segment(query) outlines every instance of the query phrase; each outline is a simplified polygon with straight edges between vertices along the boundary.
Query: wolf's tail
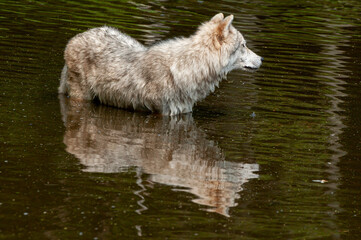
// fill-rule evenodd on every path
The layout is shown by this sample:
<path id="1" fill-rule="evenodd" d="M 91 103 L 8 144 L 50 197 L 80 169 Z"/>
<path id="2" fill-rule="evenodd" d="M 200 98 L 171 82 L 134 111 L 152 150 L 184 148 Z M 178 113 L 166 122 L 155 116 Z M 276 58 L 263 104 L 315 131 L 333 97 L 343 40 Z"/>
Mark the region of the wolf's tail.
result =
<path id="1" fill-rule="evenodd" d="M 61 94 L 67 94 L 68 92 L 68 86 L 67 81 L 68 77 L 68 73 L 66 64 L 65 64 L 62 70 L 61 75 L 60 81 L 60 85 L 58 89 L 58 93 Z"/>

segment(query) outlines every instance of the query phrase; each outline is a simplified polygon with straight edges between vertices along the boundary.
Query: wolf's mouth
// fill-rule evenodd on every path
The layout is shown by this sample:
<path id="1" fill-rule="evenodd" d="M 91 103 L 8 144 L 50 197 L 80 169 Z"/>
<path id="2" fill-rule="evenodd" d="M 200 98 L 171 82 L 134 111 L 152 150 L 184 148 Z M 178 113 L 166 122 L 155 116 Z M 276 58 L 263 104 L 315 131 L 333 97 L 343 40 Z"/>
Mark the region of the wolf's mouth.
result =
<path id="1" fill-rule="evenodd" d="M 258 69 L 258 67 L 249 66 L 245 66 L 244 65 L 243 70 L 250 71 L 254 71 Z"/>
<path id="2" fill-rule="evenodd" d="M 257 67 L 247 66 L 244 67 L 247 69 L 254 69 L 252 70 L 257 69 L 259 69 Z"/>

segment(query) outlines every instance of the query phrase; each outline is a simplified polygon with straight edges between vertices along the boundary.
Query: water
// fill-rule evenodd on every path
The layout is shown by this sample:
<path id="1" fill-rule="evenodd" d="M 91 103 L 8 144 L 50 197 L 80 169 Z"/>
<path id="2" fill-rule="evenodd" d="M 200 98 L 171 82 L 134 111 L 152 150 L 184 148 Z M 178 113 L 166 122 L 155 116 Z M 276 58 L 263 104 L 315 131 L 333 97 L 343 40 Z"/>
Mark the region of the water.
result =
<path id="1" fill-rule="evenodd" d="M 361 137 L 361 94 L 361 5 L 359 1 L 254 1 L 241 3 L 237 1 L 106 1 L 13 1 L 3 0 L 0 4 L 0 137 L 0 239 L 11 239 L 240 239 L 361 239 Z M 256 72 L 233 71 L 216 92 L 195 107 L 193 113 L 173 118 L 129 112 L 92 103 L 80 104 L 57 96 L 58 79 L 63 65 L 63 50 L 69 38 L 81 31 L 105 24 L 119 28 L 148 45 L 165 38 L 192 34 L 201 21 L 205 21 L 218 12 L 235 15 L 234 24 L 245 36 L 251 49 L 266 59 L 263 66 Z"/>

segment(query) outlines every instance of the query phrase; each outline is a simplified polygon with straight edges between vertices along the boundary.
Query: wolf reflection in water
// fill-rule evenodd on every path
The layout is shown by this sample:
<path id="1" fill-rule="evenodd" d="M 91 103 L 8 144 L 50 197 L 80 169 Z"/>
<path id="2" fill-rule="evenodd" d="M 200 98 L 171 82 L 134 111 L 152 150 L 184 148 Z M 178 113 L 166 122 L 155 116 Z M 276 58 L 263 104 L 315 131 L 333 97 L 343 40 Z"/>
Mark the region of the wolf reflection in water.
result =
<path id="1" fill-rule="evenodd" d="M 64 139 L 67 151 L 76 156 L 85 167 L 84 171 L 110 173 L 126 171 L 131 167 L 135 167 L 142 172 L 150 176 L 148 181 L 180 187 L 182 191 L 194 194 L 197 198 L 192 202 L 209 207 L 206 211 L 215 212 L 229 217 L 228 209 L 237 205 L 236 200 L 240 197 L 237 193 L 242 190 L 242 185 L 253 178 L 257 178 L 258 164 L 239 163 L 226 161 L 222 151 L 215 142 L 207 139 L 207 135 L 194 124 L 191 114 L 172 117 L 168 117 L 152 115 L 143 115 L 139 113 L 133 113 L 88 102 L 80 102 L 69 99 L 61 95 L 60 102 L 63 119 L 66 128 Z"/>

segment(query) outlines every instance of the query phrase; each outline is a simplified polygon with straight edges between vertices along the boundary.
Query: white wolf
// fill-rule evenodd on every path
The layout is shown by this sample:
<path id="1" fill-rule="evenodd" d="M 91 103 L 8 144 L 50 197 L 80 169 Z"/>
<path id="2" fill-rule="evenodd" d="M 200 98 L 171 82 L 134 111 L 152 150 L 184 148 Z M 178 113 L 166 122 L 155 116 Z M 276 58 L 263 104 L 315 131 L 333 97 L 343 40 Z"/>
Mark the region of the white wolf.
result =
<path id="1" fill-rule="evenodd" d="M 188 38 L 176 38 L 158 43 L 150 47 L 146 47 L 131 37 L 111 27 L 103 27 L 91 29 L 72 38 L 67 45 L 64 53 L 65 65 L 62 72 L 59 93 L 67 94 L 72 98 L 82 100 L 91 100 L 97 97 L 101 103 L 122 108 L 137 110 L 146 110 L 167 115 L 174 115 L 182 113 L 191 112 L 194 104 L 198 101 L 204 99 L 209 93 L 214 91 L 224 76 L 233 69 L 258 68 L 262 65 L 262 58 L 246 47 L 246 42 L 241 33 L 232 26 L 233 14 L 225 18 L 220 12 L 209 21 L 202 24 L 198 29 L 196 33 Z"/>

